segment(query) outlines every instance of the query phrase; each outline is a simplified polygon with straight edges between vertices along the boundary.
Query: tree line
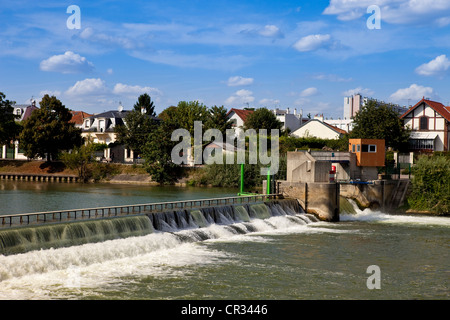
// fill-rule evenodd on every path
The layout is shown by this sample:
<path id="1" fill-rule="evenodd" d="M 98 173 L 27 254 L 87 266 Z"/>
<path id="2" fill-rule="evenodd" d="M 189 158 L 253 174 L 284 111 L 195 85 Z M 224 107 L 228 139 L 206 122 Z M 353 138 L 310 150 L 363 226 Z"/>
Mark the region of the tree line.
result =
<path id="1" fill-rule="evenodd" d="M 232 128 L 232 124 L 227 117 L 227 109 L 223 106 L 208 107 L 197 101 L 181 101 L 175 106 L 170 106 L 157 115 L 154 103 L 146 92 L 139 96 L 131 111 L 126 114 L 125 121 L 126 125 L 115 126 L 116 143 L 122 144 L 144 159 L 144 166 L 155 182 L 170 183 L 175 181 L 182 175 L 182 168 L 172 162 L 171 151 L 178 141 L 171 141 L 171 133 L 175 130 L 181 128 L 187 129 L 193 138 L 194 132 L 194 121 L 202 121 L 204 131 L 210 128 L 218 129 L 225 137 L 226 130 Z M 26 157 L 33 159 L 38 157 L 51 161 L 61 158 L 68 166 L 78 169 L 81 176 L 88 176 L 88 164 L 94 162 L 94 153 L 108 146 L 100 146 L 82 138 L 80 129 L 70 122 L 72 115 L 69 109 L 64 106 L 61 101 L 54 96 L 45 95 L 40 102 L 40 108 L 36 109 L 23 123 L 18 123 L 13 111 L 15 102 L 7 100 L 4 94 L 0 92 L 0 145 L 8 144 L 17 138 Z M 374 101 L 370 101 L 354 118 L 354 130 L 339 139 L 323 139 L 312 137 L 297 138 L 282 130 L 282 124 L 271 111 L 266 108 L 255 109 L 247 118 L 242 129 L 277 129 L 281 131 L 279 143 L 281 158 L 285 156 L 286 152 L 298 149 L 320 149 L 348 151 L 348 139 L 353 137 L 364 138 L 384 138 L 387 145 L 397 150 L 405 148 L 410 131 L 405 130 L 397 114 L 391 109 Z M 215 177 L 214 185 L 236 185 L 236 169 L 223 166 L 224 172 L 217 174 L 221 170 L 213 166 L 206 166 L 210 177 Z M 205 176 L 197 180 L 203 181 Z M 222 180 L 216 177 L 224 176 Z"/>

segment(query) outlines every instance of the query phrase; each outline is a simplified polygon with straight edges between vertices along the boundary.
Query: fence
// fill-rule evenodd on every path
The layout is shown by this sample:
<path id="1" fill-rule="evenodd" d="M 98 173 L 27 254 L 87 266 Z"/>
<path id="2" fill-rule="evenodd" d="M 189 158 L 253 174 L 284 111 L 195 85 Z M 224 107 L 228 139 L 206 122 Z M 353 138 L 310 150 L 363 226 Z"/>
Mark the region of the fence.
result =
<path id="1" fill-rule="evenodd" d="M 277 198 L 283 196 L 280 194 L 263 194 L 257 195 L 204 199 L 154 203 L 118 206 L 90 208 L 30 213 L 6 215 L 0 215 L 1 223 L 1 227 L 11 227 L 34 224 L 40 224 L 60 222 L 67 222 L 82 219 L 95 219 L 108 217 L 123 216 L 136 214 L 162 212 L 173 210 L 173 211 L 203 207 L 238 204 L 255 203 Z"/>

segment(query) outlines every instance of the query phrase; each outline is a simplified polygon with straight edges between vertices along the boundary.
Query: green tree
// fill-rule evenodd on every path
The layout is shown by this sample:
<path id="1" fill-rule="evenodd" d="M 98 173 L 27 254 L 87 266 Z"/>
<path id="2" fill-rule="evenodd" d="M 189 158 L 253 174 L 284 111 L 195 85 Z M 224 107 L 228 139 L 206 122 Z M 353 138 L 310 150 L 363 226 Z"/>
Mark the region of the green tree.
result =
<path id="1" fill-rule="evenodd" d="M 248 116 L 247 117 L 244 123 L 245 129 L 253 129 L 257 130 L 262 129 L 267 129 L 269 134 L 271 129 L 282 129 L 282 123 L 276 118 L 275 114 L 266 108 L 260 108 L 255 111 Z"/>
<path id="2" fill-rule="evenodd" d="M 151 98 L 146 92 L 138 97 L 138 101 L 136 102 L 133 109 L 139 112 L 144 113 L 150 116 L 155 116 L 156 114 L 154 110 L 155 108 L 153 101 L 151 101 Z M 144 110 L 144 112 L 141 111 Z"/>
<path id="3" fill-rule="evenodd" d="M 212 128 L 217 129 L 224 135 L 226 134 L 226 130 L 232 128 L 232 124 L 231 122 L 227 117 L 227 110 L 223 107 L 225 106 L 217 107 L 219 106 L 214 106 L 210 108 L 210 114 L 206 124 L 207 129 L 208 128 Z"/>
<path id="4" fill-rule="evenodd" d="M 192 101 L 188 102 L 182 101 L 178 103 L 175 114 L 177 116 L 171 120 L 176 122 L 174 124 L 178 125 L 178 128 L 182 128 L 187 129 L 190 133 L 193 138 L 194 134 L 194 121 L 201 121 L 205 125 L 203 129 L 205 129 L 209 118 L 209 111 L 207 107 L 201 103 L 197 101 Z"/>
<path id="5" fill-rule="evenodd" d="M 374 100 L 369 100 L 367 104 L 358 112 L 356 114 L 354 118 L 354 127 L 348 138 L 376 139 L 384 139 L 385 141 L 386 147 L 391 147 L 395 150 L 404 151 L 407 147 L 410 134 L 410 130 L 404 128 L 403 124 L 396 111 L 387 104 L 378 102 Z"/>
<path id="6" fill-rule="evenodd" d="M 175 128 L 172 123 L 163 121 L 163 122 L 156 126 L 156 128 L 150 132 L 147 137 L 147 141 L 143 148 L 143 157 L 145 161 L 144 165 L 147 171 L 151 176 L 153 180 L 161 184 L 170 183 L 168 184 L 175 182 L 179 177 L 181 173 L 181 167 L 178 165 L 172 162 L 171 155 L 172 148 L 178 143 L 171 140 L 171 134 Z"/>
<path id="7" fill-rule="evenodd" d="M 45 95 L 40 102 L 40 109 L 35 110 L 27 120 L 23 124 L 23 129 L 19 137 L 21 147 L 28 158 L 40 157 L 45 158 L 49 161 L 56 159 L 59 152 L 65 150 L 69 150 L 82 144 L 83 140 L 81 136 L 81 129 L 75 127 L 75 123 L 69 123 L 72 117 L 70 111 L 54 96 Z"/>
<path id="8" fill-rule="evenodd" d="M 19 133 L 20 129 L 20 125 L 18 125 L 16 121 L 16 117 L 13 112 L 14 110 L 13 106 L 16 102 L 5 99 L 6 95 L 0 92 L 0 146 L 5 144 L 9 144 L 11 140 L 15 139 Z"/>
<path id="9" fill-rule="evenodd" d="M 126 115 L 125 120 L 126 125 L 120 125 L 115 127 L 115 131 L 117 134 L 117 140 L 119 144 L 124 144 L 130 148 L 136 154 L 141 154 L 143 146 L 145 145 L 148 138 L 148 134 L 155 129 L 157 125 L 157 121 L 151 116 L 147 114 L 143 113 L 138 109 L 134 109 Z"/>

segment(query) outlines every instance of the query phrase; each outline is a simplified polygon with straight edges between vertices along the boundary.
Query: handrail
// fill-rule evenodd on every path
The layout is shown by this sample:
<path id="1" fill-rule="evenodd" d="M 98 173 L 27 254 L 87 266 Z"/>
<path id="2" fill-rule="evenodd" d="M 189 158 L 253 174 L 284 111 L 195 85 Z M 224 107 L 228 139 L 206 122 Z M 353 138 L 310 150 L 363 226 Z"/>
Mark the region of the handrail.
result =
<path id="1" fill-rule="evenodd" d="M 89 208 L 73 209 L 53 211 L 28 213 L 5 215 L 0 215 L 2 222 L 0 227 L 11 227 L 19 225 L 34 223 L 40 224 L 45 223 L 63 221 L 70 221 L 78 219 L 92 219 L 102 217 L 108 217 L 122 215 L 128 215 L 145 213 L 160 212 L 171 210 L 181 210 L 183 209 L 225 204 L 250 203 L 251 200 L 255 201 L 264 201 L 264 199 L 274 199 L 283 195 L 279 194 L 261 194 L 259 195 L 251 195 L 235 197 L 229 197 L 175 201 L 128 205 Z"/>

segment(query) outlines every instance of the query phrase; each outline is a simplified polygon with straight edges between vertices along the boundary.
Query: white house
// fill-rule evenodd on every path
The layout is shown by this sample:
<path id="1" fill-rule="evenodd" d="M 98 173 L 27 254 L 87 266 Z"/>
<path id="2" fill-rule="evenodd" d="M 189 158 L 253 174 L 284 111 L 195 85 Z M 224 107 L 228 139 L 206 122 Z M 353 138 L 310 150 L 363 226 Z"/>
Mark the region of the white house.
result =
<path id="1" fill-rule="evenodd" d="M 409 109 L 400 117 L 403 121 L 405 127 L 408 127 L 412 130 L 409 142 L 410 142 L 410 151 L 416 151 L 428 152 L 437 151 L 450 151 L 450 141 L 449 137 L 450 129 L 450 107 L 438 102 L 432 101 L 424 98 Z"/>
<path id="2" fill-rule="evenodd" d="M 0 146 L 0 159 L 8 159 L 25 160 L 29 159 L 23 154 L 23 151 L 19 147 L 19 141 L 15 139 L 10 145 L 6 145 Z M 34 110 L 39 109 L 36 105 L 36 101 L 32 100 L 30 105 L 14 105 L 13 108 L 14 108 L 13 113 L 17 116 L 16 121 L 19 122 L 26 120 L 31 115 Z"/>
<path id="3" fill-rule="evenodd" d="M 346 131 L 330 125 L 320 119 L 311 119 L 303 124 L 296 130 L 291 133 L 291 136 L 303 138 L 304 137 L 314 137 L 324 139 L 338 139 L 347 132 Z"/>
<path id="4" fill-rule="evenodd" d="M 227 118 L 231 121 L 232 126 L 235 131 L 235 135 L 238 136 L 241 131 L 243 131 L 244 123 L 246 119 L 250 114 L 254 112 L 253 110 L 239 109 L 238 109 L 233 108 L 229 110 L 227 114 Z"/>
<path id="5" fill-rule="evenodd" d="M 107 161 L 122 162 L 133 162 L 135 157 L 132 150 L 128 149 L 121 145 L 116 145 L 117 137 L 114 128 L 119 125 L 126 125 L 125 118 L 127 114 L 132 111 L 124 110 L 120 107 L 116 110 L 109 111 L 94 115 L 83 119 L 83 123 L 81 127 L 82 131 L 82 137 L 89 139 L 95 143 L 103 143 L 109 146 L 104 152 L 104 157 Z"/>
<path id="6" fill-rule="evenodd" d="M 286 110 L 281 110 L 277 108 L 273 111 L 273 112 L 277 118 L 282 124 L 282 129 L 285 130 L 289 129 L 291 133 L 292 132 L 299 128 L 302 124 L 303 122 L 302 113 L 297 113 L 296 109 L 293 110 L 293 114 L 288 107 Z"/>

